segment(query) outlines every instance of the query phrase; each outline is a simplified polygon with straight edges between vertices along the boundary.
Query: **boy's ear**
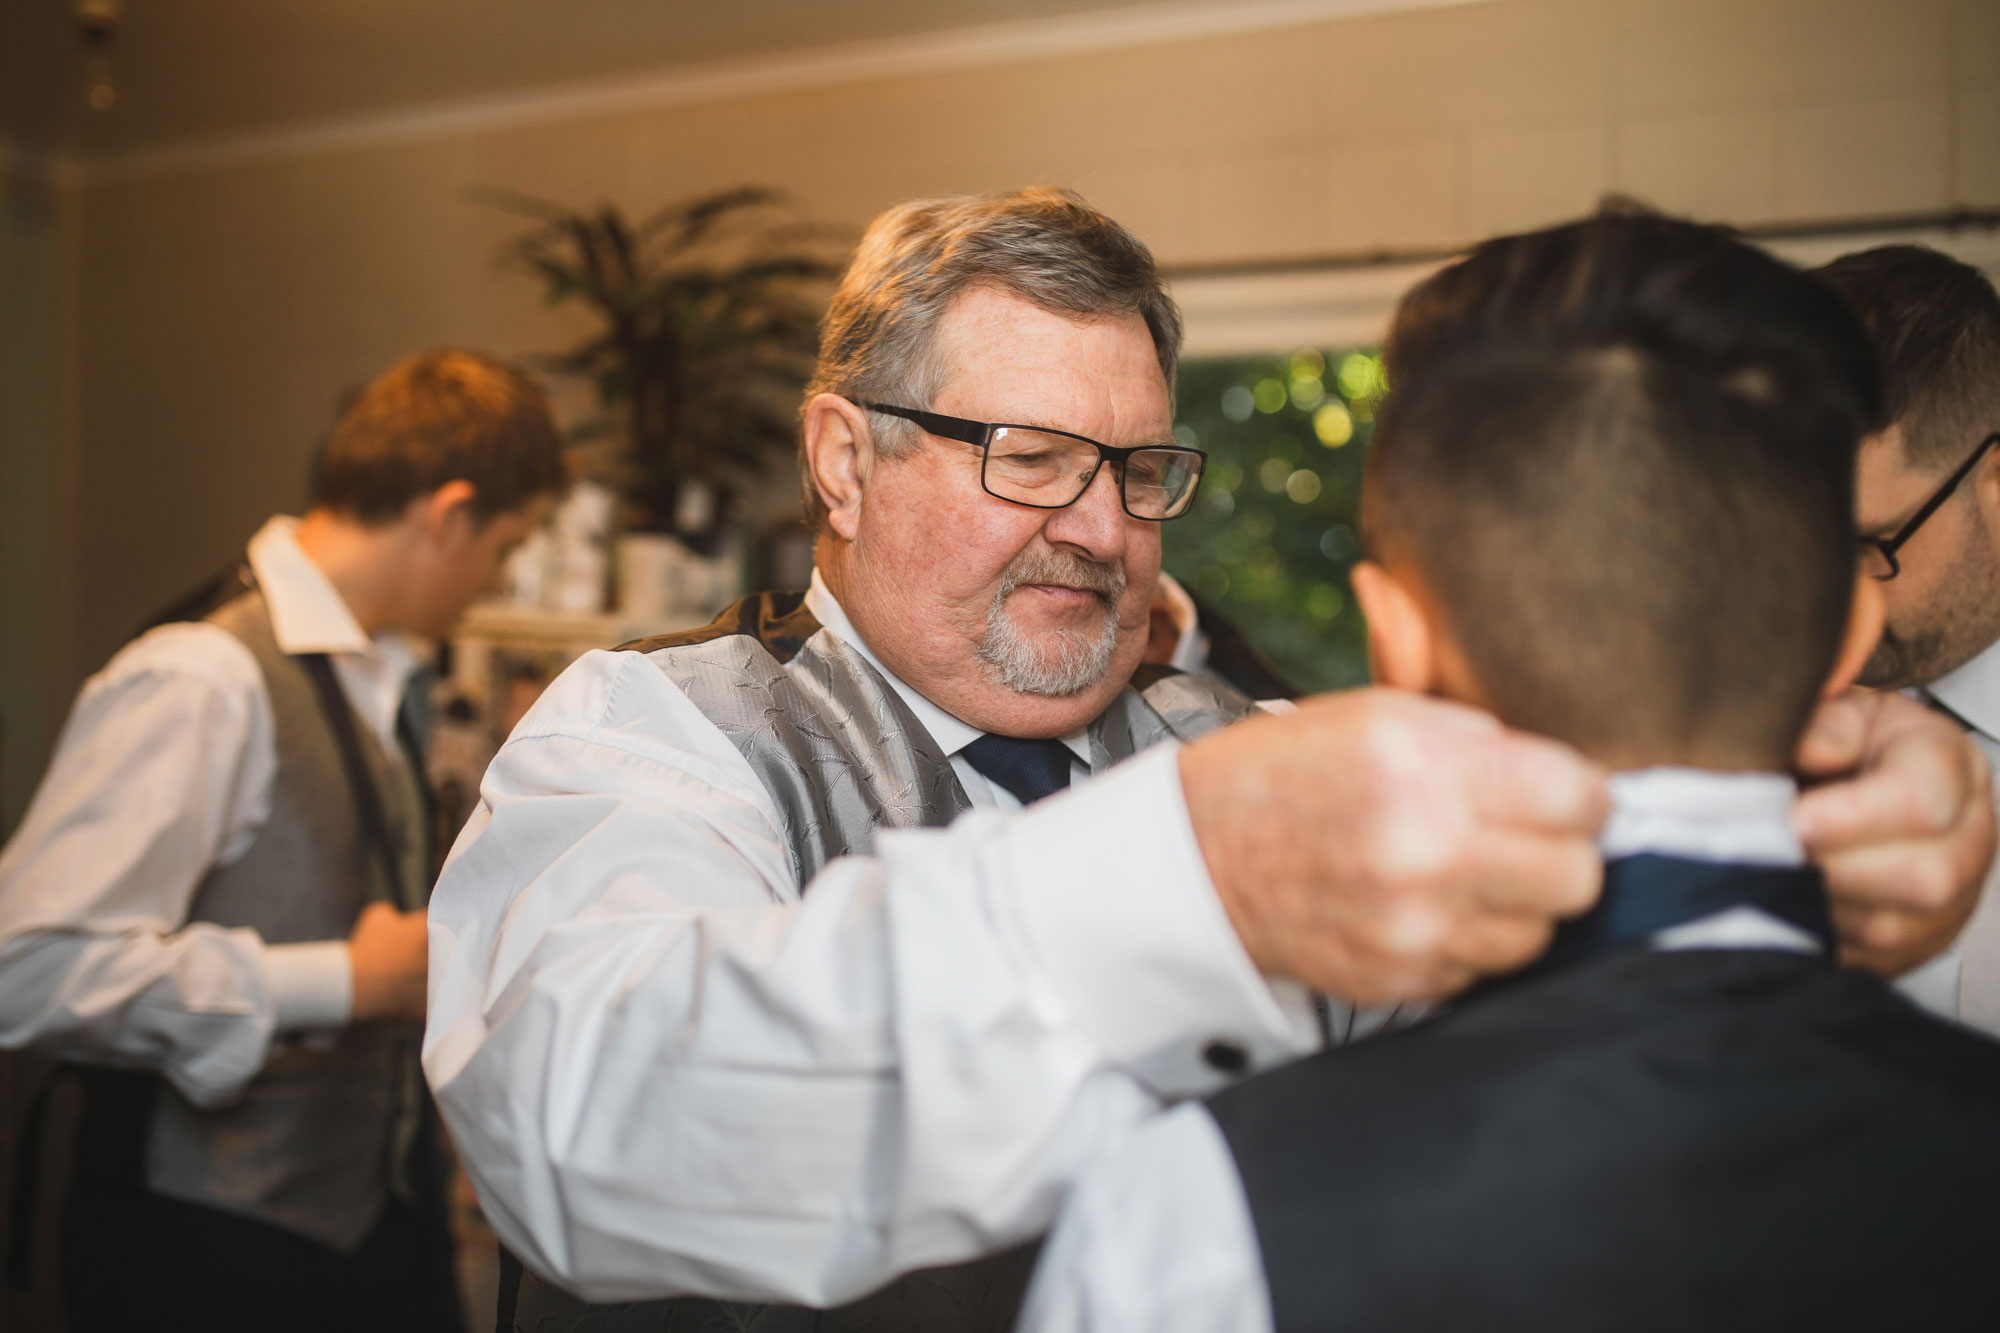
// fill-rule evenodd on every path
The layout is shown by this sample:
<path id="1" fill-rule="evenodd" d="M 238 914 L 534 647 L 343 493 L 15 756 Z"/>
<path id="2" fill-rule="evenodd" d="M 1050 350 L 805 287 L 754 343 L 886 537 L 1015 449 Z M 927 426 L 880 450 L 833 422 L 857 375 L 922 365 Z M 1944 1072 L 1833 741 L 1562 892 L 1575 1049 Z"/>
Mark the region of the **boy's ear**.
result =
<path id="1" fill-rule="evenodd" d="M 1847 625 L 1839 651 L 1822 693 L 1827 699 L 1840 694 L 1853 684 L 1877 645 L 1885 624 L 1886 606 L 1883 592 L 1878 581 L 1864 572 L 1858 572 Z"/>
<path id="2" fill-rule="evenodd" d="M 476 532 L 479 526 L 474 518 L 473 503 L 477 491 L 472 482 L 461 479 L 454 479 L 444 483 L 433 491 L 411 502 L 425 537 L 435 543 L 446 543 L 454 537 Z"/>
<path id="3" fill-rule="evenodd" d="M 1422 693 L 1435 693 L 1439 687 L 1437 647 L 1431 626 L 1412 590 L 1380 564 L 1366 560 L 1353 567 L 1351 578 L 1356 598 L 1367 622 L 1369 658 L 1374 684 Z"/>

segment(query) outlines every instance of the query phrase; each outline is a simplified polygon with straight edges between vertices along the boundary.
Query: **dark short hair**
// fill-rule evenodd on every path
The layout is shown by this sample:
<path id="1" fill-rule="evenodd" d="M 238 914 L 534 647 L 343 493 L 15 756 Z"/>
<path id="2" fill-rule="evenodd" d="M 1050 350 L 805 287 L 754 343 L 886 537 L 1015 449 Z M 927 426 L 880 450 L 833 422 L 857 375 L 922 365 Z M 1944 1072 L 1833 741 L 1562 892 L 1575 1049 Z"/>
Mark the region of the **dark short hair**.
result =
<path id="1" fill-rule="evenodd" d="M 1146 246 L 1132 233 L 1069 190 L 1037 187 L 1006 194 L 909 201 L 890 209 L 872 222 L 844 273 L 824 319 L 818 361 L 805 398 L 830 392 L 847 398 L 929 408 L 946 372 L 934 355 L 937 325 L 957 298 L 977 286 L 997 288 L 1057 315 L 1083 320 L 1133 314 L 1145 320 L 1171 401 L 1182 333 L 1181 318 Z M 910 447 L 916 427 L 877 413 L 873 418 L 878 446 L 892 455 Z M 815 527 L 825 514 L 802 453 L 802 499 Z"/>
<path id="2" fill-rule="evenodd" d="M 308 501 L 371 525 L 393 521 L 415 500 L 456 479 L 473 485 L 472 513 L 481 521 L 522 508 L 538 497 L 560 492 L 567 483 L 562 444 L 545 393 L 521 372 L 484 354 L 458 349 L 439 349 L 408 357 L 372 382 L 344 408 L 312 467 Z"/>
<path id="3" fill-rule="evenodd" d="M 1856 571 L 1852 476 L 1858 438 L 1880 414 L 1872 357 L 1860 326 L 1822 286 L 1719 229 L 1628 212 L 1486 243 L 1412 292 L 1401 307 L 1390 339 L 1391 387 L 1368 463 L 1363 525 L 1370 550 L 1413 567 L 1502 719 L 1616 761 L 1653 762 L 1693 751 L 1766 767 L 1785 764 L 1840 646 Z"/>
<path id="4" fill-rule="evenodd" d="M 1890 245 L 1846 255 L 1811 273 L 1837 292 L 1859 316 L 1880 355 L 1889 422 L 1900 425 L 1907 461 L 1919 467 L 1942 470 L 1955 466 L 1987 434 L 2000 430 L 2000 295 L 1983 271 L 1920 245 Z"/>

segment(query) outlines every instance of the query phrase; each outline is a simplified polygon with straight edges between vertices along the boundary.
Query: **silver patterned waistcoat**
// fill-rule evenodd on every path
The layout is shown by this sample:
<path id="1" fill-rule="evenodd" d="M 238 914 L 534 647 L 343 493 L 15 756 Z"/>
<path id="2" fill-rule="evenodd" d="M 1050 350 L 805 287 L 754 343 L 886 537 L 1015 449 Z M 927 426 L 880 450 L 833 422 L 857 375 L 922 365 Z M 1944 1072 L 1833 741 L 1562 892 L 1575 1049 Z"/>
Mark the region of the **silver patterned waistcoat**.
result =
<path id="1" fill-rule="evenodd" d="M 703 629 L 629 644 L 668 676 L 741 753 L 776 805 L 797 880 L 803 889 L 830 860 L 871 850 L 877 829 L 944 825 L 972 806 L 948 759 L 888 681 L 853 647 L 819 625 L 796 591 L 745 597 Z M 640 1330 L 750 1329 L 760 1333 L 998 1333 L 1011 1327 L 1038 1248 L 1033 1244 L 983 1259 L 910 1274 L 853 1304 L 827 1311 L 688 1299 L 592 1307 L 508 1261 L 503 1271 L 502 1327 L 546 1333 L 636 1333 Z M 1088 729 L 1092 774 L 1168 737 L 1190 740 L 1249 713 L 1251 702 L 1207 678 L 1143 670 Z"/>

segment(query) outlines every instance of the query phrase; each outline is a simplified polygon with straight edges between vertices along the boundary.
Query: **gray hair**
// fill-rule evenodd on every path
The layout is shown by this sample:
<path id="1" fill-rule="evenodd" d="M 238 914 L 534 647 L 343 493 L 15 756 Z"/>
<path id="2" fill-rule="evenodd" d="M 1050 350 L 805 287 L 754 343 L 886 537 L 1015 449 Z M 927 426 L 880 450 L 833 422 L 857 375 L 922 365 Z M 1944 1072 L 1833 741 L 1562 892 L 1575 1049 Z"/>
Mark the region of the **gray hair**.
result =
<path id="1" fill-rule="evenodd" d="M 1180 313 L 1161 281 L 1151 253 L 1133 234 L 1068 190 L 1036 187 L 1005 195 L 970 196 L 903 202 L 871 223 L 839 284 L 822 325 L 819 356 L 805 401 L 821 393 L 927 408 L 943 386 L 945 370 L 935 356 L 935 327 L 956 298 L 974 286 L 994 286 L 1055 314 L 1081 319 L 1140 315 L 1149 329 L 1171 402 L 1182 334 Z M 915 426 L 899 419 L 871 413 L 876 445 L 888 457 L 914 448 Z M 807 518 L 817 530 L 827 517 L 802 452 L 801 483 Z"/>

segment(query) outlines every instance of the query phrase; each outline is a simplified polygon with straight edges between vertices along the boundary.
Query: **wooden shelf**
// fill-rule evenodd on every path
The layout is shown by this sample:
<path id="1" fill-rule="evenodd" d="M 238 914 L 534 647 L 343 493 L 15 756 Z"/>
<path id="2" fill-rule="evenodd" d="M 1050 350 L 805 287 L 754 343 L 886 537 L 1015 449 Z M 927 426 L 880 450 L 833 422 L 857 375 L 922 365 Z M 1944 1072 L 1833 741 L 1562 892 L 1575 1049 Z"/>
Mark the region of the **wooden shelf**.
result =
<path id="1" fill-rule="evenodd" d="M 659 619 L 630 617 L 616 612 L 592 614 L 563 613 L 505 603 L 480 603 L 471 608 L 453 632 L 453 680 L 475 698 L 488 698 L 492 655 L 498 650 L 573 658 L 593 649 L 607 649 L 643 637 L 697 627 L 709 618 L 695 612 Z"/>

